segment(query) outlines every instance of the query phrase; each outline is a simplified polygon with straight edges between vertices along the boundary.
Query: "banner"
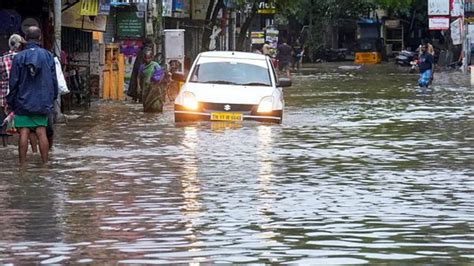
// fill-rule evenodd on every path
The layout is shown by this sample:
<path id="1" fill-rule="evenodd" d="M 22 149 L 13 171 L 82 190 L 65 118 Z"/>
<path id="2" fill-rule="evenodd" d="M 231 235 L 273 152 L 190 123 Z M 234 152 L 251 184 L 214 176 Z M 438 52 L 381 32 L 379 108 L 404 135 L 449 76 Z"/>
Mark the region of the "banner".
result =
<path id="1" fill-rule="evenodd" d="M 450 0 L 428 0 L 428 14 L 429 16 L 433 16 L 450 15 Z"/>
<path id="2" fill-rule="evenodd" d="M 451 34 L 451 38 L 453 42 L 453 45 L 459 45 L 463 43 L 462 38 L 462 33 L 463 29 L 462 24 L 462 20 L 459 18 L 452 22 L 450 26 Z"/>

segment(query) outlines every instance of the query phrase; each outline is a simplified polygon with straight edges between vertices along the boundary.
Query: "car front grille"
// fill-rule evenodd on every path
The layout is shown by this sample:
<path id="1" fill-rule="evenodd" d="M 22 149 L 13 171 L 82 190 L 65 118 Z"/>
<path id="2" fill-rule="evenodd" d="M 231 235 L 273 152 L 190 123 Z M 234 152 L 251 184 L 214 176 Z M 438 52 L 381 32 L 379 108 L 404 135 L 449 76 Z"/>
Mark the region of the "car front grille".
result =
<path id="1" fill-rule="evenodd" d="M 250 112 L 254 111 L 257 107 L 256 105 L 240 104 L 230 104 L 214 103 L 210 103 L 202 102 L 199 104 L 201 104 L 203 111 L 214 111 L 235 112 Z"/>

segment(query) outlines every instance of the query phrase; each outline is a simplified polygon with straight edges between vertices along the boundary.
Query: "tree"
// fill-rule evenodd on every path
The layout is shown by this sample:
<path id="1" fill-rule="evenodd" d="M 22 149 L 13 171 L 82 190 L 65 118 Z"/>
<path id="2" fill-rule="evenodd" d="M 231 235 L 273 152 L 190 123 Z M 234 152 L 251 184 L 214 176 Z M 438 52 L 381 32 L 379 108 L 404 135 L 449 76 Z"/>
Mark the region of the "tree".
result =
<path id="1" fill-rule="evenodd" d="M 236 50 L 243 50 L 244 46 L 245 39 L 248 34 L 249 29 L 252 21 L 256 15 L 258 10 L 258 5 L 262 0 L 233 0 L 234 10 L 244 10 L 246 16 L 241 26 L 239 35 L 237 37 Z M 224 0 L 210 0 L 206 15 L 206 19 L 205 28 L 203 35 L 202 42 L 202 50 L 208 50 L 210 37 L 212 33 L 212 28 L 220 23 L 217 20 L 217 16 L 221 10 L 225 8 Z M 283 10 L 291 7 L 295 5 L 299 0 L 274 0 L 277 6 L 277 10 Z"/>
<path id="2" fill-rule="evenodd" d="M 245 20 L 241 25 L 240 32 L 238 37 L 236 46 L 237 50 L 243 50 L 244 46 L 245 38 L 247 37 L 250 26 L 252 21 L 256 15 L 258 11 L 258 6 L 261 0 L 236 0 L 236 10 L 249 10 Z M 278 11 L 276 12 L 281 12 L 285 13 L 284 10 L 292 10 L 299 0 L 273 0 L 276 6 Z"/>
<path id="3" fill-rule="evenodd" d="M 337 26 L 341 19 L 356 19 L 368 15 L 370 11 L 374 9 L 375 5 L 372 1 L 362 0 L 298 0 L 294 9 L 290 11 L 294 17 L 304 25 L 308 25 L 307 32 L 306 45 L 311 51 L 315 52 L 325 47 L 327 37 L 331 26 Z"/>
<path id="4" fill-rule="evenodd" d="M 417 1 L 414 0 L 374 0 L 373 3 L 378 7 L 386 9 L 390 11 L 403 10 L 409 9 L 411 8 L 413 3 Z"/>
<path id="5" fill-rule="evenodd" d="M 308 25 L 307 35 L 307 41 L 306 45 L 313 51 L 317 51 L 324 47 L 330 26 L 337 26 L 340 21 L 344 19 L 357 19 L 362 17 L 366 17 L 377 8 L 381 8 L 387 10 L 389 14 L 397 16 L 402 15 L 405 17 L 411 17 L 413 8 L 417 8 L 416 2 L 424 0 L 298 0 L 294 8 L 286 11 L 288 16 L 293 16 L 304 25 Z"/>
<path id="6" fill-rule="evenodd" d="M 206 18 L 205 25 L 203 33 L 201 46 L 201 50 L 204 51 L 208 50 L 209 45 L 210 41 L 210 37 L 212 33 L 213 26 L 217 25 L 218 24 L 217 19 L 218 14 L 221 9 L 224 8 L 224 1 L 222 0 L 210 0 L 208 8 L 206 14 Z"/>

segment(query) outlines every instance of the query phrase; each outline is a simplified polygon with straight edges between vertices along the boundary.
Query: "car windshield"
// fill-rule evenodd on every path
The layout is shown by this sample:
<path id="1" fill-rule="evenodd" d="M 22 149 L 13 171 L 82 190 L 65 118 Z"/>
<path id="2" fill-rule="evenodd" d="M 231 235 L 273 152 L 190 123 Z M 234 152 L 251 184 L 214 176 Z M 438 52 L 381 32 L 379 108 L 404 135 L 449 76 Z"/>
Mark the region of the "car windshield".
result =
<path id="1" fill-rule="evenodd" d="M 236 62 L 206 62 L 196 66 L 191 77 L 191 82 L 200 83 L 224 84 L 254 86 L 271 86 L 271 81 L 268 69 L 261 66 L 251 64 Z"/>

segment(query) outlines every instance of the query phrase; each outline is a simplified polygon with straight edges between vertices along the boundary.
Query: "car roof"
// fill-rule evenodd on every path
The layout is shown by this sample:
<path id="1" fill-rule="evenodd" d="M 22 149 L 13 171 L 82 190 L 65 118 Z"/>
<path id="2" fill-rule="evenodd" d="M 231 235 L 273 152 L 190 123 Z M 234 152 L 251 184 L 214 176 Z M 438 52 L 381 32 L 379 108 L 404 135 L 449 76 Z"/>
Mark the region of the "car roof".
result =
<path id="1" fill-rule="evenodd" d="M 208 57 L 229 58 L 242 59 L 261 60 L 265 60 L 266 56 L 261 54 L 245 52 L 231 51 L 210 51 L 208 52 L 204 52 L 200 53 L 201 58 L 202 57 Z"/>

